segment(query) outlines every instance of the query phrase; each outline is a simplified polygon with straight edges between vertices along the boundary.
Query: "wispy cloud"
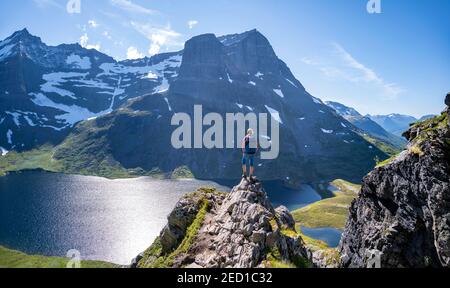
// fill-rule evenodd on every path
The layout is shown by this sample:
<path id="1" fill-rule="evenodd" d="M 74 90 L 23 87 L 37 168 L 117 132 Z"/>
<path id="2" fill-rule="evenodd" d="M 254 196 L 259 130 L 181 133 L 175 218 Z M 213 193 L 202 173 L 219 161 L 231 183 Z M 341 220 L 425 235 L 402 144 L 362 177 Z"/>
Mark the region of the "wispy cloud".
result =
<path id="1" fill-rule="evenodd" d="M 33 1 L 38 7 L 43 8 L 48 7 L 46 6 L 51 6 L 59 8 L 64 8 L 61 4 L 54 0 L 33 0 Z"/>
<path id="2" fill-rule="evenodd" d="M 126 11 L 133 13 L 145 14 L 149 15 L 158 14 L 159 12 L 155 10 L 149 9 L 134 3 L 132 1 L 128 0 L 110 0 L 110 3 L 114 6 Z"/>
<path id="3" fill-rule="evenodd" d="M 311 58 L 306 57 L 301 59 L 302 62 L 308 65 L 316 67 L 320 71 L 327 77 L 332 78 L 345 80 L 354 83 L 371 85 L 378 88 L 386 97 L 395 98 L 406 91 L 397 84 L 387 82 L 372 69 L 357 60 L 346 50 L 338 43 L 332 43 L 334 59 L 330 61 L 326 62 Z"/>
<path id="4" fill-rule="evenodd" d="M 171 29 L 169 24 L 164 27 L 157 27 L 151 24 L 147 23 L 148 24 L 143 24 L 132 21 L 130 24 L 135 30 L 147 38 L 151 42 L 150 47 L 148 53 L 152 55 L 158 54 L 161 50 L 163 46 L 182 46 L 183 43 L 179 41 L 181 34 Z"/>
<path id="5" fill-rule="evenodd" d="M 195 20 L 191 20 L 187 22 L 189 29 L 193 29 L 197 24 L 198 26 L 199 21 Z"/>

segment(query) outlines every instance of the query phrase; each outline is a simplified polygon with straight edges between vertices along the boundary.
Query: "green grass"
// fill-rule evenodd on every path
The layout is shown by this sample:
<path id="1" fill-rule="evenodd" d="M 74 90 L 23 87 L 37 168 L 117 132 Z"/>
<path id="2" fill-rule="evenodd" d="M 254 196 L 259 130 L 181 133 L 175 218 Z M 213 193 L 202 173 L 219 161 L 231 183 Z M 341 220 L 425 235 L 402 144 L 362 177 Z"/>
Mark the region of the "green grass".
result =
<path id="1" fill-rule="evenodd" d="M 41 169 L 52 172 L 58 172 L 61 170 L 61 166 L 59 162 L 53 159 L 53 153 L 52 146 L 48 145 L 43 146 L 43 147 L 22 153 L 18 153 L 13 151 L 9 152 L 6 156 L 0 157 L 0 176 L 3 176 L 9 172 L 16 171 L 26 170 Z"/>
<path id="2" fill-rule="evenodd" d="M 66 268 L 69 261 L 69 259 L 58 257 L 51 257 L 35 255 L 28 255 L 24 253 L 6 248 L 0 245 L 0 268 Z M 81 268 L 117 268 L 120 266 L 114 264 L 101 261 L 81 261 Z"/>
<path id="3" fill-rule="evenodd" d="M 384 141 L 377 139 L 366 134 L 364 134 L 360 135 L 368 142 L 370 143 L 381 150 L 382 151 L 389 156 L 393 156 L 398 154 L 401 150 L 396 147 L 393 145 Z"/>
<path id="4" fill-rule="evenodd" d="M 210 208 L 210 204 L 208 200 L 202 198 L 201 203 L 202 201 L 201 207 L 194 220 L 187 230 L 184 238 L 181 243 L 173 252 L 168 255 L 163 255 L 153 260 L 138 266 L 145 268 L 168 268 L 173 266 L 174 261 L 178 256 L 188 252 L 194 243 L 199 231 Z M 148 252 L 147 257 L 153 255 L 159 255 L 161 251 L 160 243 L 157 241 L 150 249 Z"/>
<path id="5" fill-rule="evenodd" d="M 349 213 L 349 207 L 351 203 L 356 197 L 361 186 L 342 180 L 334 180 L 331 184 L 337 187 L 341 191 L 334 193 L 335 197 L 326 199 L 297 210 L 292 213 L 295 220 L 298 225 L 310 228 L 331 227 L 342 230 L 344 229 Z"/>

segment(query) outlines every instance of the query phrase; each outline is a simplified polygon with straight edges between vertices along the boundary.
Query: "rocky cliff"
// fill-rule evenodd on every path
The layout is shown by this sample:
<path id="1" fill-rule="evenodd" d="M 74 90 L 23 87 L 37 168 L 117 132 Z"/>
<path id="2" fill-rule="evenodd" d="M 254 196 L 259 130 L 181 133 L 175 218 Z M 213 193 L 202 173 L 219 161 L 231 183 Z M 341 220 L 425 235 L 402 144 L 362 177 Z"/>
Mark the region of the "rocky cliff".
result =
<path id="1" fill-rule="evenodd" d="M 222 267 L 241 268 L 264 267 L 312 267 L 313 265 L 308 259 L 312 258 L 306 248 L 302 239 L 295 229 L 295 222 L 285 207 L 273 208 L 261 183 L 252 184 L 245 179 L 228 194 L 221 193 L 208 189 L 201 189 L 195 193 L 183 197 L 168 218 L 168 223 L 152 246 L 133 261 L 132 267 L 146 268 L 159 267 L 215 268 Z"/>
<path id="2" fill-rule="evenodd" d="M 378 165 L 376 169 L 365 177 L 359 197 L 353 202 L 350 211 L 350 216 L 340 246 L 342 267 L 366 267 L 369 255 L 376 251 L 381 252 L 380 265 L 385 268 L 392 267 L 450 267 L 450 129 L 449 114 L 450 108 L 446 108 L 442 115 L 426 121 L 413 124 L 404 135 L 410 142 L 408 149 L 396 157 Z M 447 95 L 446 104 L 450 105 L 450 96 Z"/>

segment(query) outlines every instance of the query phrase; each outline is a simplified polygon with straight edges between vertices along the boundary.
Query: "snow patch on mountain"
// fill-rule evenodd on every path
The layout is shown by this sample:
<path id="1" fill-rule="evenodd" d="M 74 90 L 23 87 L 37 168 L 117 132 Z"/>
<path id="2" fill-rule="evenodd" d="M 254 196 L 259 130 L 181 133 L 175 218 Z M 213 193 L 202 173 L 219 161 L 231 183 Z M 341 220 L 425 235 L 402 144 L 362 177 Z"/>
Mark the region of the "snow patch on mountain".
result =
<path id="1" fill-rule="evenodd" d="M 32 99 L 32 102 L 39 106 L 53 108 L 62 112 L 62 114 L 55 117 L 57 119 L 62 120 L 67 124 L 62 127 L 57 128 L 52 126 L 55 130 L 62 130 L 71 126 L 81 121 L 91 118 L 100 116 L 109 113 L 110 109 L 97 113 L 92 112 L 85 108 L 75 105 L 68 105 L 56 103 L 43 94 L 41 93 L 30 93 L 29 95 L 35 97 Z"/>
<path id="2" fill-rule="evenodd" d="M 227 78 L 229 83 L 233 83 L 233 81 L 230 76 L 228 72 L 227 74 Z"/>
<path id="3" fill-rule="evenodd" d="M 6 134 L 7 139 L 8 143 L 12 145 L 13 144 L 12 139 L 13 133 L 11 129 L 9 129 Z"/>
<path id="4" fill-rule="evenodd" d="M 332 130 L 329 130 L 321 128 L 322 132 L 326 134 L 331 134 L 335 131 Z"/>
<path id="5" fill-rule="evenodd" d="M 73 66 L 71 67 L 84 70 L 88 70 L 91 69 L 91 62 L 89 57 L 83 57 L 83 58 L 78 55 L 74 54 L 71 54 L 71 55 L 67 57 L 66 62 L 67 64 Z"/>
<path id="6" fill-rule="evenodd" d="M 12 45 L 7 45 L 0 49 L 0 61 L 2 61 L 11 55 L 12 51 L 12 50 L 15 46 L 15 44 L 10 44 Z"/>
<path id="7" fill-rule="evenodd" d="M 172 108 L 167 97 L 164 98 L 164 99 L 168 106 L 169 111 L 172 112 Z"/>
<path id="8" fill-rule="evenodd" d="M 265 75 L 263 73 L 259 72 L 258 71 L 255 75 L 255 77 L 260 78 L 262 81 L 262 77 Z"/>
<path id="9" fill-rule="evenodd" d="M 315 97 L 311 96 L 313 101 L 314 101 L 314 103 L 323 105 L 324 103 L 319 99 Z"/>
<path id="10" fill-rule="evenodd" d="M 280 116 L 280 113 L 276 110 L 266 105 L 265 106 L 266 108 L 271 115 L 273 119 L 281 124 L 283 124 L 283 122 Z"/>
<path id="11" fill-rule="evenodd" d="M 0 147 L 0 152 L 1 156 L 6 156 L 9 152 L 9 151 L 2 147 Z"/>
<path id="12" fill-rule="evenodd" d="M 19 118 L 21 114 L 16 112 L 12 112 L 6 111 L 5 113 L 13 117 L 13 120 L 16 126 L 19 127 L 21 126 L 20 120 Z"/>
<path id="13" fill-rule="evenodd" d="M 279 97 L 284 98 L 284 95 L 281 89 L 273 89 L 273 90 Z"/>
<path id="14" fill-rule="evenodd" d="M 290 80 L 286 78 L 285 80 L 290 83 L 290 84 L 296 88 L 298 88 L 298 87 L 295 83 Z"/>
<path id="15" fill-rule="evenodd" d="M 43 80 L 48 81 L 41 85 L 41 91 L 47 93 L 55 93 L 59 95 L 64 97 L 68 97 L 76 100 L 75 94 L 72 92 L 58 87 L 68 82 L 70 78 L 80 78 L 85 77 L 89 73 L 66 72 L 56 72 L 52 73 L 43 75 Z"/>

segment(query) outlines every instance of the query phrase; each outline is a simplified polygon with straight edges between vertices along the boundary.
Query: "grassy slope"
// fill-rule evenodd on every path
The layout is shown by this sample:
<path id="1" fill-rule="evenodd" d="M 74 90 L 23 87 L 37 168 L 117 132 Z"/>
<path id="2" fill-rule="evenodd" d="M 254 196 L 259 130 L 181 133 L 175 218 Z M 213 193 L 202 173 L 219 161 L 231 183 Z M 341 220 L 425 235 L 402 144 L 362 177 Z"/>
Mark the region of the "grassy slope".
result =
<path id="1" fill-rule="evenodd" d="M 372 137 L 368 135 L 361 135 L 364 139 L 385 153 L 389 156 L 393 156 L 399 153 L 401 150 L 393 145 L 385 141 Z"/>
<path id="2" fill-rule="evenodd" d="M 0 246 L 0 268 L 66 268 L 69 260 L 65 258 L 55 257 L 50 257 L 34 255 L 27 255 L 27 254 Z M 101 261 L 81 261 L 81 268 L 117 268 L 120 266 L 114 264 Z"/>
<path id="3" fill-rule="evenodd" d="M 40 148 L 22 153 L 10 152 L 5 156 L 0 156 L 0 176 L 4 176 L 7 172 L 34 169 L 41 169 L 46 170 L 52 172 L 59 172 L 61 169 L 60 163 L 52 158 L 53 154 L 51 146 L 44 146 Z"/>
<path id="4" fill-rule="evenodd" d="M 351 203 L 355 198 L 361 186 L 342 180 L 334 180 L 331 184 L 337 187 L 341 191 L 334 193 L 335 197 L 323 200 L 295 211 L 292 214 L 298 225 L 311 228 L 324 227 L 332 227 L 343 230 L 347 220 L 349 207 Z"/>
<path id="5" fill-rule="evenodd" d="M 26 170 L 30 170 L 41 169 L 46 171 L 80 175 L 103 177 L 113 179 L 130 178 L 144 176 L 149 176 L 157 178 L 188 179 L 194 178 L 192 172 L 185 166 L 177 168 L 171 173 L 163 173 L 158 170 L 150 171 L 146 171 L 139 169 L 125 169 L 118 162 L 112 163 L 105 160 L 99 164 L 91 165 L 87 162 L 86 166 L 82 168 L 72 166 L 72 160 L 68 161 L 64 160 L 58 160 L 54 158 L 56 148 L 50 145 L 46 145 L 36 149 L 20 153 L 12 151 L 5 156 L 0 156 L 0 177 L 5 175 L 9 172 L 16 172 Z"/>

